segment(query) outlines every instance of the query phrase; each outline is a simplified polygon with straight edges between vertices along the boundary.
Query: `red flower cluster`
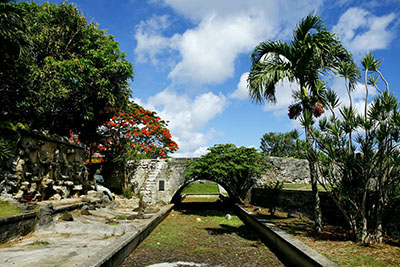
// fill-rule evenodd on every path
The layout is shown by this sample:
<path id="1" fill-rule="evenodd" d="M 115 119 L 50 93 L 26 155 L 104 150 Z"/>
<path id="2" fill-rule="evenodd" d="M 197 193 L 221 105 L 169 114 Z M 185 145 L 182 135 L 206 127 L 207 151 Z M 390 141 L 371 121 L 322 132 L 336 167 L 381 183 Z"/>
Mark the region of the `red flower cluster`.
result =
<path id="1" fill-rule="evenodd" d="M 140 105 L 133 104 L 124 112 L 116 112 L 112 119 L 104 124 L 99 131 L 103 137 L 103 141 L 95 146 L 97 151 L 110 152 L 117 156 L 128 151 L 133 149 L 140 154 L 145 154 L 151 158 L 166 158 L 168 153 L 172 153 L 178 149 L 176 142 L 171 139 L 171 135 L 167 128 L 167 123 L 155 114 L 157 113 L 143 109 Z"/>

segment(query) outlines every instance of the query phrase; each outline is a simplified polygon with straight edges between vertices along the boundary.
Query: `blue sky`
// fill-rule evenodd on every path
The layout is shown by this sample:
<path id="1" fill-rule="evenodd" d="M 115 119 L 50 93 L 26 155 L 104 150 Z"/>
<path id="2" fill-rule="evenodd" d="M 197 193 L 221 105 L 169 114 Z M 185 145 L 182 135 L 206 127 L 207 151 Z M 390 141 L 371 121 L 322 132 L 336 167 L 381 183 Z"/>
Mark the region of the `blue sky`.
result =
<path id="1" fill-rule="evenodd" d="M 120 44 L 121 50 L 127 54 L 127 59 L 134 64 L 135 75 L 131 87 L 133 91 L 132 99 L 148 109 L 156 111 L 164 119 L 169 121 L 169 129 L 181 149 L 172 156 L 180 157 L 197 156 L 206 152 L 206 148 L 221 143 L 232 143 L 238 146 L 250 146 L 259 147 L 261 137 L 267 132 L 285 132 L 296 128 L 300 129 L 298 122 L 287 119 L 287 108 L 292 102 L 292 89 L 296 89 L 296 84 L 282 83 L 277 90 L 277 104 L 256 105 L 247 97 L 246 80 L 251 64 L 250 59 L 251 52 L 259 42 L 269 40 L 290 40 L 295 25 L 305 16 L 313 11 L 324 20 L 328 29 L 337 34 L 344 45 L 353 55 L 357 63 L 369 50 L 384 61 L 381 70 L 389 83 L 391 92 L 400 97 L 400 76 L 398 64 L 400 60 L 399 26 L 400 0 L 353 1 L 349 0 L 326 1 L 318 0 L 80 0 L 73 0 L 68 3 L 74 3 L 88 20 L 98 23 L 100 29 L 107 29 Z M 343 96 L 343 103 L 346 104 L 344 81 L 337 77 L 327 77 L 330 86 Z M 361 108 L 364 92 L 362 85 L 355 91 L 353 97 Z M 63 1 L 48 1 L 57 4 Z"/>

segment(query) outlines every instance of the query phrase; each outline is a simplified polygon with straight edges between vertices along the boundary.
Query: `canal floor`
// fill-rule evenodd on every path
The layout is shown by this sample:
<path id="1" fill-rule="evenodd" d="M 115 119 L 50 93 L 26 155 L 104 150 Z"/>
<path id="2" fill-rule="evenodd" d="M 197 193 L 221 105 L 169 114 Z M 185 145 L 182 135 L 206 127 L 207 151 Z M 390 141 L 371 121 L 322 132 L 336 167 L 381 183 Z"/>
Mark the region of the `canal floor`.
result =
<path id="1" fill-rule="evenodd" d="M 173 210 L 170 214 L 130 255 L 121 266 L 129 267 L 140 266 L 209 266 L 284 266 L 277 257 L 258 237 L 251 229 L 246 226 L 237 216 L 233 215 L 231 211 L 224 209 L 213 210 L 208 208 L 215 206 L 207 202 L 207 206 L 198 205 L 194 207 L 181 206 L 179 209 Z M 176 263 L 169 265 L 165 263 Z"/>

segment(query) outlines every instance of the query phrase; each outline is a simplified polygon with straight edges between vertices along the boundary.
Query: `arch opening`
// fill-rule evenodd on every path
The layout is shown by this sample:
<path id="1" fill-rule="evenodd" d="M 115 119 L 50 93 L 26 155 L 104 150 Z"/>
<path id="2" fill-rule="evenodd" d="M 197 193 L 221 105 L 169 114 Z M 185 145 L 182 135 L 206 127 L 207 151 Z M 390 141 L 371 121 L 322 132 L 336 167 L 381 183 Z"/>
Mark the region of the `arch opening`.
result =
<path id="1" fill-rule="evenodd" d="M 222 184 L 211 180 L 205 179 L 193 179 L 184 182 L 178 189 L 173 196 L 170 202 L 177 206 L 181 206 L 183 201 L 189 196 L 195 196 L 202 197 L 200 196 L 208 197 L 215 196 L 218 202 L 229 202 L 232 198 L 232 193 Z M 196 186 L 194 190 L 185 190 L 190 187 L 194 187 L 191 185 L 215 185 L 215 190 L 211 189 L 210 191 L 211 186 Z M 197 192 L 199 188 L 203 187 L 203 192 Z"/>

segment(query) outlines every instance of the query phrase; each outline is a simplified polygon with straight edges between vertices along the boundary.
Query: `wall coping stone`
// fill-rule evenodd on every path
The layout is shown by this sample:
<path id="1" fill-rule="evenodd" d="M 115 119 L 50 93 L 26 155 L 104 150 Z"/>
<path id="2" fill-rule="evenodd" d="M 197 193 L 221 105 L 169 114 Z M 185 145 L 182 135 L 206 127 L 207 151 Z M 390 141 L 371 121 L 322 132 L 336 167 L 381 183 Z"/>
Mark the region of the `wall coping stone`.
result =
<path id="1" fill-rule="evenodd" d="M 260 235 L 266 239 L 268 243 L 276 249 L 287 261 L 295 266 L 317 266 L 338 267 L 339 265 L 307 246 L 289 234 L 285 232 L 273 224 L 269 223 L 246 211 L 241 205 L 236 204 L 235 207 L 236 211 L 241 219 L 252 226 Z"/>
<path id="2" fill-rule="evenodd" d="M 6 224 L 12 222 L 20 221 L 33 218 L 37 216 L 36 212 L 26 212 L 22 214 L 12 215 L 14 216 L 1 217 L 0 220 L 0 225 L 2 224 Z"/>

